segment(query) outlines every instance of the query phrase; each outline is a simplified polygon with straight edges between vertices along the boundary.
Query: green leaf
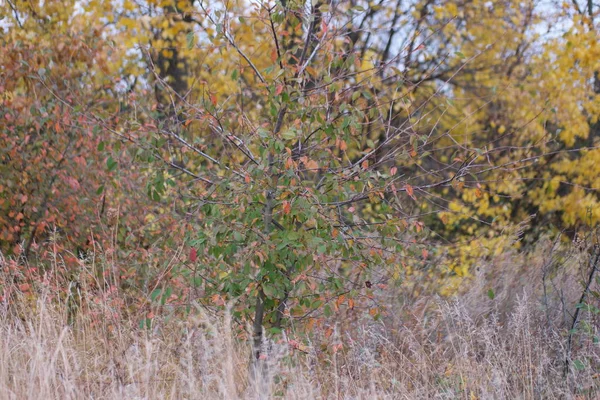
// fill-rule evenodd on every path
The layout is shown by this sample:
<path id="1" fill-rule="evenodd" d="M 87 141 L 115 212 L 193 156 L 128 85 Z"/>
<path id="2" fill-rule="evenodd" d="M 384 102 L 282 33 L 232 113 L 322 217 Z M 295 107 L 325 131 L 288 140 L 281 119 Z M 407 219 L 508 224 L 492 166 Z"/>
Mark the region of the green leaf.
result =
<path id="1" fill-rule="evenodd" d="M 292 140 L 296 138 L 296 132 L 293 130 L 286 130 L 286 131 L 282 133 L 282 137 L 287 140 Z"/>
<path id="2" fill-rule="evenodd" d="M 267 129 L 262 128 L 258 128 L 256 132 L 261 138 L 265 138 L 269 137 L 270 133 Z"/>
<path id="3" fill-rule="evenodd" d="M 267 285 L 263 284 L 262 288 L 263 292 L 267 298 L 276 298 L 277 291 L 275 287 L 272 285 Z"/>
<path id="4" fill-rule="evenodd" d="M 582 361 L 577 359 L 573 361 L 573 365 L 576 370 L 581 371 L 585 369 L 585 365 Z"/>
<path id="5" fill-rule="evenodd" d="M 117 164 L 117 163 L 113 158 L 112 156 L 109 156 L 106 162 L 107 166 L 109 172 L 114 170 L 116 168 Z"/>
<path id="6" fill-rule="evenodd" d="M 170 287 L 168 287 L 165 291 L 161 299 L 161 305 L 164 305 L 170 296 L 171 296 L 172 292 L 172 288 Z"/>
<path id="7" fill-rule="evenodd" d="M 489 299 L 494 300 L 495 296 L 495 294 L 493 290 L 493 289 L 490 288 L 487 293 L 487 297 L 488 295 Z"/>
<path id="8" fill-rule="evenodd" d="M 193 31 L 189 31 L 186 36 L 187 46 L 188 50 L 192 49 L 194 47 L 195 37 L 194 33 Z"/>
<path id="9" fill-rule="evenodd" d="M 295 241 L 299 239 L 300 237 L 299 233 L 294 231 L 289 231 L 286 236 L 288 241 Z"/>
<path id="10" fill-rule="evenodd" d="M 155 301 L 156 300 L 158 296 L 160 296 L 162 289 L 155 289 L 151 294 L 150 299 L 151 297 L 151 301 Z"/>

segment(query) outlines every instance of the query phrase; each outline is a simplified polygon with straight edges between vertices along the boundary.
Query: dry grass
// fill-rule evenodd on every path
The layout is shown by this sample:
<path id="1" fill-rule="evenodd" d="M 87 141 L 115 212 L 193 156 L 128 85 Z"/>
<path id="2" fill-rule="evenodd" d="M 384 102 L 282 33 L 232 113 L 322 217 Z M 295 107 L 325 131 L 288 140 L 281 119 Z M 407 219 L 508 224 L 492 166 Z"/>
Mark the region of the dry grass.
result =
<path id="1" fill-rule="evenodd" d="M 161 399 L 166 398 L 197 399 L 274 398 L 306 399 L 327 398 L 346 399 L 401 398 L 532 399 L 573 398 L 577 392 L 594 398 L 595 378 L 591 369 L 563 376 L 563 338 L 556 332 L 543 331 L 534 305 L 524 298 L 503 326 L 494 316 L 478 321 L 473 320 L 460 303 L 438 305 L 436 323 L 444 325 L 430 330 L 413 326 L 387 332 L 384 324 L 365 325 L 351 337 L 339 337 L 345 346 L 336 353 L 323 351 L 316 346 L 309 347 L 308 354 L 292 352 L 285 343 L 271 345 L 266 375 L 261 381 L 248 378 L 249 349 L 247 343 L 235 340 L 226 318 L 219 322 L 200 316 L 185 321 L 167 324 L 151 333 L 135 327 L 134 321 L 123 321 L 118 325 L 106 322 L 93 326 L 79 321 L 74 329 L 64 325 L 65 315 L 41 302 L 23 318 L 17 317 L 13 311 L 5 311 L 0 322 L 0 398 L 5 399 L 76 399 L 83 398 L 106 399 Z M 592 351 L 585 357 L 597 357 Z M 432 339 L 441 334 L 443 339 Z"/>
<path id="2" fill-rule="evenodd" d="M 199 308 L 186 317 L 158 316 L 151 330 L 139 328 L 139 319 L 115 313 L 114 300 L 91 302 L 81 311 L 71 326 L 67 309 L 48 289 L 36 297 L 16 294 L 12 303 L 0 305 L 0 399 L 255 399 L 272 398 L 305 399 L 594 399 L 600 396 L 595 368 L 600 365 L 598 345 L 592 340 L 598 329 L 593 315 L 586 314 L 584 323 L 589 333 L 576 335 L 572 358 L 581 361 L 583 368 L 572 368 L 565 374 L 565 309 L 571 309 L 580 288 L 571 275 L 554 271 L 550 279 L 544 256 L 535 262 L 508 255 L 482 266 L 484 272 L 471 286 L 471 290 L 450 301 L 424 295 L 414 302 L 390 307 L 388 315 L 378 322 L 367 319 L 348 326 L 332 323 L 335 333 L 328 338 L 318 329 L 304 339 L 304 353 L 293 349 L 285 339 L 270 344 L 266 365 L 258 378 L 249 375 L 250 343 L 238 339 L 239 329 L 232 326 L 228 315 L 208 316 Z M 495 301 L 484 296 L 490 283 L 486 280 L 498 267 L 504 271 L 503 282 L 525 281 L 527 285 L 498 283 Z M 517 261 L 528 268 L 516 268 L 508 269 Z M 563 260 L 564 268 L 577 269 Z"/>

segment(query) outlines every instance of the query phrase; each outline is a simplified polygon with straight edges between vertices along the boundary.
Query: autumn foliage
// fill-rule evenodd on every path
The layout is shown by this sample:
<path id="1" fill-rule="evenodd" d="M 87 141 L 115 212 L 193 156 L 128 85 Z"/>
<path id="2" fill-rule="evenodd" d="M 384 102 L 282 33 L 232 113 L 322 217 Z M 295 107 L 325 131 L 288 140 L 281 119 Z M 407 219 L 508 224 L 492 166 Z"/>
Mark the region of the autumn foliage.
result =
<path id="1" fill-rule="evenodd" d="M 293 325 L 308 333 L 334 319 L 383 318 L 390 309 L 379 297 L 395 288 L 412 301 L 425 294 L 453 295 L 476 273 L 477 263 L 513 251 L 529 254 L 541 238 L 560 236 L 565 243 L 590 231 L 599 218 L 600 44 L 598 40 L 599 8 L 593 2 L 491 1 L 227 1 L 162 0 L 109 2 L 68 0 L 39 2 L 7 1 L 1 10 L 0 85 L 0 251 L 13 267 L 0 286 L 4 302 L 16 301 L 10 289 L 21 284 L 32 295 L 49 280 L 61 288 L 73 315 L 98 293 L 114 293 L 116 312 L 134 314 L 142 327 L 151 328 L 156 315 L 170 306 L 179 318 L 199 306 L 214 312 L 230 307 L 241 336 L 247 323 L 251 326 L 258 360 L 265 336 L 276 335 Z M 91 291 L 86 299 L 71 288 L 86 286 Z"/>

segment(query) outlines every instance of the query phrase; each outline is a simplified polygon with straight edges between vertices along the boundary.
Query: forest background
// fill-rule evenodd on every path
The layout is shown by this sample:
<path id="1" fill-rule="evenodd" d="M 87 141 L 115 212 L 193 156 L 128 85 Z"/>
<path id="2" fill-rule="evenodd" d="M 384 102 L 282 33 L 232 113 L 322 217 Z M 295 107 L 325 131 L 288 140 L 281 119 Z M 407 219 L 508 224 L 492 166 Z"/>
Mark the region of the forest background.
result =
<path id="1" fill-rule="evenodd" d="M 597 221 L 600 216 L 600 80 L 599 5 L 592 0 L 456 1 L 419 0 L 339 1 L 196 1 L 192 0 L 44 1 L 0 1 L 0 292 L 7 349 L 23 343 L 8 333 L 48 331 L 50 342 L 34 341 L 41 353 L 16 352 L 22 365 L 50 362 L 38 389 L 55 396 L 85 397 L 97 392 L 122 394 L 126 387 L 145 397 L 250 396 L 291 396 L 291 387 L 308 389 L 307 396 L 338 397 L 344 390 L 357 396 L 427 397 L 432 393 L 471 398 L 504 397 L 593 396 L 597 387 L 598 343 Z M 169 365 L 169 350 L 160 346 L 132 372 L 106 343 L 117 342 L 124 353 L 155 340 L 190 345 L 190 337 L 208 337 L 206 323 L 229 338 L 220 350 L 230 355 L 214 375 L 227 384 L 215 386 L 201 366 L 198 371 Z M 102 337 L 97 361 L 106 366 L 98 377 L 77 362 L 85 337 Z M 15 379 L 19 372 L 0 368 L 4 386 L 17 394 L 32 385 Z M 376 378 L 359 372 L 370 356 L 386 374 Z M 154 372 L 138 376 L 153 360 L 163 360 Z M 60 363 L 45 353 L 69 352 Z M 404 343 L 407 328 L 419 350 Z"/>

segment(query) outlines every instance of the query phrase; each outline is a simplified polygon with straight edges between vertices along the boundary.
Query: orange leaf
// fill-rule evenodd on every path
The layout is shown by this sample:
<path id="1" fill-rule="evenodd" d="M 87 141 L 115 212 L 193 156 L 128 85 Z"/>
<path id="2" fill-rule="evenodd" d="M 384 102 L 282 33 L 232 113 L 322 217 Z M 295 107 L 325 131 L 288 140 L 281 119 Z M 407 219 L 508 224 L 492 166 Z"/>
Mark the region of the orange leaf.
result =
<path id="1" fill-rule="evenodd" d="M 340 140 L 339 144 L 339 148 L 342 152 L 343 151 L 347 150 L 347 144 L 344 140 Z"/>
<path id="2" fill-rule="evenodd" d="M 321 32 L 324 36 L 326 34 L 328 30 L 328 26 L 324 19 L 323 21 L 322 19 L 321 24 Z"/>
<path id="3" fill-rule="evenodd" d="M 423 230 L 424 226 L 425 225 L 421 222 L 418 222 L 418 221 L 414 223 L 415 228 L 417 232 L 421 232 Z"/>
<path id="4" fill-rule="evenodd" d="M 291 206 L 290 202 L 286 200 L 287 201 L 283 201 L 283 210 L 284 214 L 289 214 L 291 211 Z"/>
<path id="5" fill-rule="evenodd" d="M 277 85 L 275 93 L 277 94 L 275 95 L 279 95 L 283 92 L 284 86 L 283 84 L 278 84 L 280 85 Z"/>
<path id="6" fill-rule="evenodd" d="M 225 303 L 224 299 L 218 294 L 215 294 L 211 297 L 212 303 L 218 306 L 224 305 Z"/>
<path id="7" fill-rule="evenodd" d="M 312 76 L 317 76 L 318 74 L 317 70 L 315 68 L 308 66 L 305 69 L 305 71 L 309 73 Z"/>
<path id="8" fill-rule="evenodd" d="M 307 170 L 308 169 L 315 170 L 319 168 L 319 166 L 317 162 L 313 160 L 311 160 L 306 163 Z"/>
<path id="9" fill-rule="evenodd" d="M 414 190 L 411 185 L 407 184 L 405 184 L 405 189 L 408 195 L 412 198 L 416 200 L 414 196 Z"/>

